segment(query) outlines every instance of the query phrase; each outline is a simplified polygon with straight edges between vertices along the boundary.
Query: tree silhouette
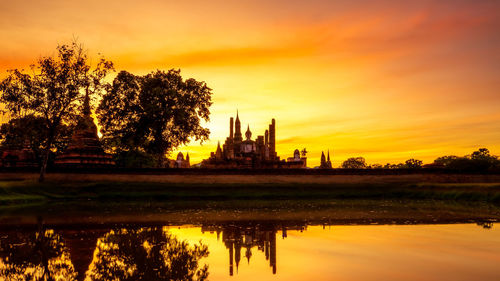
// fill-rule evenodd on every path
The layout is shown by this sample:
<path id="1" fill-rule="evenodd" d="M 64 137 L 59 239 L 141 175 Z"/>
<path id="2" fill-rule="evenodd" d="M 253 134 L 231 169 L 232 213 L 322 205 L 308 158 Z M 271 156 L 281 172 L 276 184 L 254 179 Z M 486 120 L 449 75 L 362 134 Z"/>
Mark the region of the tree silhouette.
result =
<path id="1" fill-rule="evenodd" d="M 434 164 L 445 168 L 450 167 L 459 157 L 452 155 L 448 156 L 441 156 L 434 160 Z"/>
<path id="2" fill-rule="evenodd" d="M 180 145 L 185 144 L 192 139 L 203 142 L 208 139 L 209 130 L 201 126 L 201 120 L 209 121 L 212 91 L 205 83 L 191 79 L 183 80 L 179 70 L 172 69 L 166 72 L 162 71 L 153 72 L 144 76 L 137 76 L 122 70 L 114 80 L 112 87 L 104 96 L 97 110 L 99 121 L 103 128 L 103 138 L 107 147 L 119 151 L 132 151 L 136 150 L 148 153 L 155 156 L 159 166 L 163 162 L 164 155 Z"/>
<path id="3" fill-rule="evenodd" d="M 307 157 L 306 156 L 308 152 L 305 147 L 301 152 L 301 156 L 303 157 Z"/>
<path id="4" fill-rule="evenodd" d="M 385 167 L 380 164 L 376 163 L 377 164 L 373 164 L 368 167 L 368 168 L 373 169 L 381 169 Z"/>
<path id="5" fill-rule="evenodd" d="M 366 168 L 366 162 L 364 158 L 362 157 L 357 157 L 355 158 L 350 158 L 343 162 L 342 164 L 342 168 L 347 169 L 362 169 Z"/>
<path id="6" fill-rule="evenodd" d="M 470 156 L 471 159 L 476 160 L 493 160 L 498 158 L 495 156 L 491 156 L 489 150 L 486 148 L 481 148 L 478 150 L 473 152 Z"/>
<path id="7" fill-rule="evenodd" d="M 9 71 L 9 75 L 0 83 L 0 102 L 4 103 L 11 116 L 15 118 L 31 115 L 38 118 L 42 118 L 44 122 L 44 155 L 41 167 L 39 181 L 44 180 L 50 150 L 55 148 L 54 143 L 59 134 L 62 125 L 71 123 L 78 113 L 85 96 L 99 95 L 106 86 L 103 79 L 113 68 L 113 64 L 103 58 L 99 60 L 96 66 L 92 69 L 86 52 L 80 44 L 74 42 L 69 45 L 64 44 L 57 47 L 57 55 L 53 57 L 41 57 L 36 64 L 31 66 L 32 73 L 28 74 L 21 70 L 15 69 Z"/>
<path id="8" fill-rule="evenodd" d="M 157 280 L 206 280 L 208 276 L 208 265 L 199 268 L 199 260 L 209 254 L 207 246 L 200 243 L 191 247 L 187 242 L 181 242 L 174 236 L 168 233 L 166 229 L 159 227 L 153 228 L 125 229 L 113 230 L 98 240 L 95 257 L 87 272 L 86 280 Z"/>
<path id="9" fill-rule="evenodd" d="M 422 168 L 422 163 L 424 163 L 420 160 L 414 159 L 412 158 L 405 161 L 405 167 L 409 169 L 417 169 Z"/>
<path id="10" fill-rule="evenodd" d="M 434 160 L 434 164 L 440 167 L 447 169 L 459 171 L 480 172 L 490 171 L 491 170 L 496 171 L 500 171 L 500 161 L 497 156 L 491 155 L 487 148 L 481 148 L 469 155 L 463 157 L 451 156 L 443 156 L 438 158 Z"/>

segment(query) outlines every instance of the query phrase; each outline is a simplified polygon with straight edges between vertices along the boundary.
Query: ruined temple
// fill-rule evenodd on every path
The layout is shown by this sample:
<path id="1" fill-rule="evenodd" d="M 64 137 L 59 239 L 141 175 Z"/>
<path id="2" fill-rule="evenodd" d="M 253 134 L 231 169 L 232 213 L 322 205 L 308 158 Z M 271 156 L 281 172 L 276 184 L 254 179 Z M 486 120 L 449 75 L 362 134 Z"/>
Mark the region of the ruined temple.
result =
<path id="1" fill-rule="evenodd" d="M 0 151 L 0 167 L 19 167 L 23 168 L 28 167 L 38 167 L 39 165 L 38 160 L 29 142 L 25 140 L 23 147 L 10 148 L 6 148 Z"/>
<path id="2" fill-rule="evenodd" d="M 79 117 L 78 122 L 68 146 L 62 154 L 57 156 L 55 160 L 55 165 L 59 166 L 70 167 L 109 167 L 115 165 L 115 163 L 110 154 L 104 152 L 97 133 L 97 127 L 91 115 L 89 100 L 89 97 L 87 93 L 84 101 L 83 112 L 82 116 Z"/>
<path id="3" fill-rule="evenodd" d="M 327 156 L 326 158 L 325 155 L 323 151 L 322 152 L 320 166 L 319 168 L 324 169 L 332 169 L 332 163 L 331 163 L 329 150 L 328 149 Z"/>
<path id="4" fill-rule="evenodd" d="M 230 118 L 229 131 L 229 135 L 222 146 L 218 143 L 216 151 L 211 153 L 211 157 L 202 161 L 201 166 L 205 168 L 297 168 L 306 168 L 306 158 L 296 154 L 287 160 L 281 160 L 276 151 L 276 122 L 273 118 L 268 130 L 266 130 L 264 135 L 257 136 L 253 141 L 249 124 L 245 133 L 245 139 L 243 139 L 241 128 L 241 122 L 237 111 L 236 119 Z"/>
<path id="5" fill-rule="evenodd" d="M 167 163 L 167 167 L 170 168 L 189 168 L 191 167 L 190 162 L 190 157 L 188 152 L 186 155 L 186 157 L 185 158 L 182 152 L 179 152 L 177 155 L 176 159 L 168 159 Z"/>

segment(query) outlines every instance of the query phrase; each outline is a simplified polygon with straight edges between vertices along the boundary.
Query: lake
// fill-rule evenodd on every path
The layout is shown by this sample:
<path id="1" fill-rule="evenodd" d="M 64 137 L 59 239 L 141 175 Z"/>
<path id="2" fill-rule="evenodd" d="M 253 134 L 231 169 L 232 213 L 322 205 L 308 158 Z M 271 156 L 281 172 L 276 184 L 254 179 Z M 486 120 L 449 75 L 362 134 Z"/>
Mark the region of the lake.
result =
<path id="1" fill-rule="evenodd" d="M 143 206 L 120 204 L 82 204 L 51 206 L 41 206 L 19 210 L 5 210 L 0 217 L 0 280 L 18 280 L 29 278 L 37 280 L 103 280 L 229 280 L 500 280 L 500 231 L 498 227 L 498 208 L 490 206 L 461 206 L 429 202 L 312 202 L 268 202 L 253 204 L 243 202 L 170 204 Z"/>

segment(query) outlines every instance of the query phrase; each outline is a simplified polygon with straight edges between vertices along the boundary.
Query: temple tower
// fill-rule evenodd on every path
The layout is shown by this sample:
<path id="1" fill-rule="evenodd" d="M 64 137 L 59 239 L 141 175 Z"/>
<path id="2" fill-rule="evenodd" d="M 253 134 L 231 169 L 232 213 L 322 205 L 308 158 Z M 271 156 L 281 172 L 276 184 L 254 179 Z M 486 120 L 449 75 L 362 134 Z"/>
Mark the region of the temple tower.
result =
<path id="1" fill-rule="evenodd" d="M 223 155 L 222 150 L 220 144 L 220 142 L 218 142 L 217 150 L 216 151 L 215 156 L 217 160 L 221 160 L 223 159 Z"/>
<path id="2" fill-rule="evenodd" d="M 82 114 L 79 118 L 73 134 L 68 146 L 62 154 L 57 156 L 54 163 L 59 166 L 84 167 L 96 167 L 111 166 L 115 165 L 112 155 L 105 153 L 101 145 L 97 132 L 97 128 L 91 115 L 89 94 L 87 93 L 84 100 Z"/>
<path id="3" fill-rule="evenodd" d="M 233 132 L 234 120 L 232 116 L 230 119 L 230 134 L 229 138 L 232 139 L 233 139 L 234 135 Z"/>
<path id="4" fill-rule="evenodd" d="M 271 160 L 275 160 L 276 158 L 276 147 L 275 149 L 276 139 L 275 141 L 276 133 L 275 129 L 276 125 L 275 120 L 273 117 L 272 122 L 269 126 L 269 153 Z"/>
<path id="5" fill-rule="evenodd" d="M 238 112 L 237 110 L 237 115 L 235 123 L 235 129 L 234 140 L 237 141 L 241 142 L 242 141 L 241 124 L 239 118 Z"/>
<path id="6" fill-rule="evenodd" d="M 249 126 L 248 124 L 247 130 L 245 134 L 246 138 L 246 140 L 251 140 L 252 133 L 251 132 L 249 128 Z"/>

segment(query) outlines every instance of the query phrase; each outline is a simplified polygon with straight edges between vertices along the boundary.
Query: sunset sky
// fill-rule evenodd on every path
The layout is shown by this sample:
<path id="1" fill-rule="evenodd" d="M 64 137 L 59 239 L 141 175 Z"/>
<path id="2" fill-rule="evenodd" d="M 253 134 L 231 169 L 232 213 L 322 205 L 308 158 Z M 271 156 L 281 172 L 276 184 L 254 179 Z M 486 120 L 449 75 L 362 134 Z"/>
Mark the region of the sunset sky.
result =
<path id="1" fill-rule="evenodd" d="M 439 156 L 452 154 L 462 156 L 480 147 L 488 147 L 493 154 L 500 155 L 500 1 L 457 0 L 415 1 L 350 0 L 336 1 L 272 1 L 268 0 L 236 1 L 66 1 L 2 1 L 0 5 L 0 78 L 11 68 L 25 68 L 40 56 L 54 54 L 57 43 L 69 43 L 74 37 L 84 44 L 95 59 L 99 52 L 115 63 L 116 69 L 142 74 L 158 69 L 181 68 L 183 77 L 206 81 L 214 93 L 211 120 L 207 125 L 211 131 L 210 141 L 201 146 L 196 142 L 179 150 L 190 154 L 192 163 L 201 162 L 229 133 L 229 118 L 239 110 L 242 127 L 249 125 L 254 137 L 263 134 L 272 117 L 277 121 L 277 151 L 282 158 L 291 157 L 295 148 L 308 150 L 308 167 L 318 166 L 321 150 L 333 152 L 333 165 L 338 166 L 348 157 L 364 156 L 369 163 L 401 162 L 409 158 L 418 158 L 428 163 Z"/>

